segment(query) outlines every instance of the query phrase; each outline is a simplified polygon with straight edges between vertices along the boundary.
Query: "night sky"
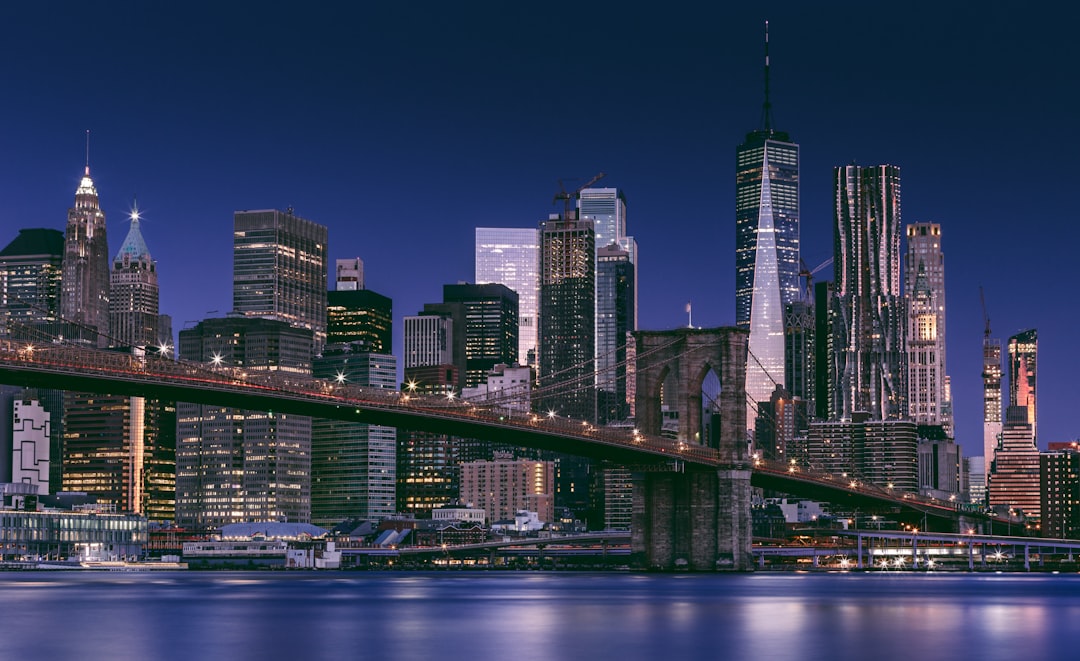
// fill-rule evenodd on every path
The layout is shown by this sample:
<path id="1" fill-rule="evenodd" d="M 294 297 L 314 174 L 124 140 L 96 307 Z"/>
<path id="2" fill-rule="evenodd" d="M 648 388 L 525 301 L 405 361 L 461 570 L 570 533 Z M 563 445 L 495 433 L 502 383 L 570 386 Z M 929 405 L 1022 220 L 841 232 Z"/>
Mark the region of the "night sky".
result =
<path id="1" fill-rule="evenodd" d="M 686 324 L 685 303 L 692 299 L 695 326 L 731 325 L 734 321 L 734 148 L 761 122 L 763 21 L 770 20 L 774 125 L 801 144 L 802 259 L 812 268 L 832 255 L 832 167 L 891 163 L 901 167 L 903 221 L 941 222 L 946 259 L 948 371 L 953 379 L 957 436 L 967 454 L 981 454 L 981 314 L 978 286 L 984 286 L 995 337 L 1035 326 L 1039 332 L 1039 445 L 1078 437 L 1073 381 L 1078 370 L 1076 256 L 1080 230 L 1076 200 L 1077 108 L 1075 16 L 1035 14 L 1033 6 L 951 3 L 739 3 L 731 9 L 696 3 L 400 3 L 84 3 L 5 3 L 0 9 L 0 119 L 0 246 L 26 227 L 63 228 L 84 163 L 84 131 L 92 130 L 91 168 L 108 220 L 111 255 L 127 233 L 126 213 L 136 195 L 144 216 L 143 233 L 160 270 L 162 312 L 173 315 L 175 330 L 231 308 L 232 212 L 239 209 L 286 208 L 329 227 L 331 259 L 359 256 L 364 260 L 368 287 L 394 299 L 396 348 L 401 342 L 400 318 L 441 299 L 442 284 L 473 280 L 473 229 L 478 226 L 533 227 L 550 213 L 559 178 L 574 188 L 601 171 L 608 175 L 600 184 L 626 190 L 629 231 L 640 245 L 640 327 L 662 330 Z"/>

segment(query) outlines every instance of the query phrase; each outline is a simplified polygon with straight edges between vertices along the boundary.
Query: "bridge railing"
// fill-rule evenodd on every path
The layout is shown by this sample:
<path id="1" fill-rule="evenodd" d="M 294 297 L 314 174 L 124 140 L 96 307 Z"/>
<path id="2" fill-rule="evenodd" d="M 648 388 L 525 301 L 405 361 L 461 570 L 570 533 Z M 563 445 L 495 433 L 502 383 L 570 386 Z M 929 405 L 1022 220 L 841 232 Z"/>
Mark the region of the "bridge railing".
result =
<path id="1" fill-rule="evenodd" d="M 792 462 L 783 462 L 765 459 L 758 456 L 754 458 L 755 469 L 761 471 L 819 483 L 855 493 L 879 497 L 902 504 L 944 511 L 957 512 L 964 510 L 963 504 L 957 500 L 945 500 L 897 489 L 888 484 L 884 486 L 848 475 L 838 475 L 797 465 Z"/>
<path id="2" fill-rule="evenodd" d="M 605 427 L 553 415 L 541 415 L 503 407 L 474 404 L 452 396 L 420 395 L 385 389 L 356 386 L 343 381 L 319 379 L 300 373 L 277 370 L 247 370 L 237 367 L 173 359 L 154 351 L 123 352 L 60 344 L 35 344 L 2 340 L 0 344 L 0 359 L 9 364 L 49 368 L 66 373 L 85 374 L 131 380 L 162 382 L 182 381 L 225 392 L 249 393 L 255 390 L 270 390 L 282 395 L 382 409 L 430 413 L 438 416 L 558 434 L 572 439 L 585 439 L 602 444 L 633 448 L 669 457 L 674 461 L 684 460 L 707 464 L 717 463 L 717 453 L 713 448 L 640 433 L 635 429 Z"/>

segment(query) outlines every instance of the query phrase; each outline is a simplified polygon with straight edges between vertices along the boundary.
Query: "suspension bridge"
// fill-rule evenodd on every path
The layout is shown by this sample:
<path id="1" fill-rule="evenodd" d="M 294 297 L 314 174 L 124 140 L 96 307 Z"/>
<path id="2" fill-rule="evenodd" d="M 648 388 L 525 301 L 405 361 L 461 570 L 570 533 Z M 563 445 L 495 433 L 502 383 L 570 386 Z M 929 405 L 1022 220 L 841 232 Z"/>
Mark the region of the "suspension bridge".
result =
<path id="1" fill-rule="evenodd" d="M 567 453 L 626 466 L 635 471 L 633 547 L 649 566 L 703 569 L 751 569 L 750 485 L 759 486 L 863 509 L 890 508 L 898 518 L 926 521 L 929 516 L 954 529 L 962 514 L 965 525 L 988 524 L 992 531 L 995 520 L 984 515 L 961 513 L 954 504 L 749 456 L 745 435 L 746 397 L 744 387 L 746 333 L 735 328 L 638 331 L 635 365 L 637 428 L 600 427 L 556 414 L 529 412 L 529 403 L 498 396 L 472 402 L 453 395 L 438 396 L 354 386 L 343 378 L 326 380 L 283 371 L 247 370 L 212 362 L 200 363 L 170 358 L 167 351 L 111 351 L 55 341 L 0 341 L 0 383 L 32 387 L 106 393 L 294 414 L 432 432 Z M 720 378 L 720 388 L 710 426 L 703 427 L 702 382 L 711 370 Z M 532 392 L 533 401 L 549 399 L 570 389 L 593 386 L 581 378 Z M 680 416 L 680 432 L 674 439 L 662 435 L 661 399 Z M 712 429 L 705 439 L 697 430 Z"/>

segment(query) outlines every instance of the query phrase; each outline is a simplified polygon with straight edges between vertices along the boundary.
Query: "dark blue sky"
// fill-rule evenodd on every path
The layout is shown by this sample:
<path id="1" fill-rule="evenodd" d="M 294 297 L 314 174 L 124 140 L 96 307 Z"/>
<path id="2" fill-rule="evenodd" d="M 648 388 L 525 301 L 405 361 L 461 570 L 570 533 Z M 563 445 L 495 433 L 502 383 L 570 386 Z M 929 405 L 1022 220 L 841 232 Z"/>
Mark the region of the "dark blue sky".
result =
<path id="1" fill-rule="evenodd" d="M 585 180 L 601 171 L 628 195 L 628 229 L 640 242 L 640 327 L 659 330 L 686 324 L 685 302 L 692 298 L 695 325 L 730 325 L 734 319 L 734 148 L 761 120 L 762 21 L 770 19 L 774 121 L 802 146 L 802 239 L 804 260 L 812 268 L 832 255 L 832 168 L 837 165 L 891 163 L 901 167 L 903 220 L 942 223 L 948 300 L 948 370 L 953 378 L 958 437 L 969 454 L 981 454 L 981 315 L 978 286 L 984 285 L 996 337 L 1039 328 L 1039 443 L 1077 438 L 1072 381 L 1079 368 L 1074 260 L 1080 233 L 1075 195 L 1078 42 L 1071 31 L 1076 15 L 947 3 L 737 3 L 739 8 L 619 3 L 339 3 L 341 8 L 297 3 L 51 3 L 0 7 L 3 106 L 0 115 L 0 243 L 6 244 L 21 227 L 63 227 L 83 165 L 83 131 L 92 129 L 91 168 L 107 217 L 112 253 L 128 230 L 124 215 L 136 195 L 145 214 L 144 234 L 161 273 L 162 311 L 173 315 L 175 328 L 231 308 L 231 234 L 233 210 L 289 207 L 330 229 L 330 258 L 362 257 L 369 287 L 393 298 L 396 319 L 441 299 L 441 285 L 473 277 L 473 229 L 478 226 L 533 226 L 550 212 L 558 178 Z"/>

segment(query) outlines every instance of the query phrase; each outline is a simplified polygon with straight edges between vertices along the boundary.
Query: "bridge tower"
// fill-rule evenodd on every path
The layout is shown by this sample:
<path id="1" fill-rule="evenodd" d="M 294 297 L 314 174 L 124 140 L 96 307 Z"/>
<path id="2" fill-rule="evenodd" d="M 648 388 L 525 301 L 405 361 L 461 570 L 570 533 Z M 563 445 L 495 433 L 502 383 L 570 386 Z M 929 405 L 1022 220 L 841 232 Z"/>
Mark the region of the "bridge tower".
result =
<path id="1" fill-rule="evenodd" d="M 661 434 L 663 406 L 678 413 L 680 442 L 709 445 L 719 451 L 721 467 L 707 470 L 678 467 L 678 471 L 635 474 L 632 528 L 632 551 L 637 561 L 650 568 L 708 571 L 749 571 L 753 570 L 750 488 L 751 467 L 747 449 L 745 375 L 749 332 L 735 328 L 683 328 L 667 331 L 635 331 L 637 355 L 635 408 L 638 426 L 644 434 Z M 711 370 L 719 378 L 720 390 L 708 423 L 703 426 L 702 385 Z"/>

